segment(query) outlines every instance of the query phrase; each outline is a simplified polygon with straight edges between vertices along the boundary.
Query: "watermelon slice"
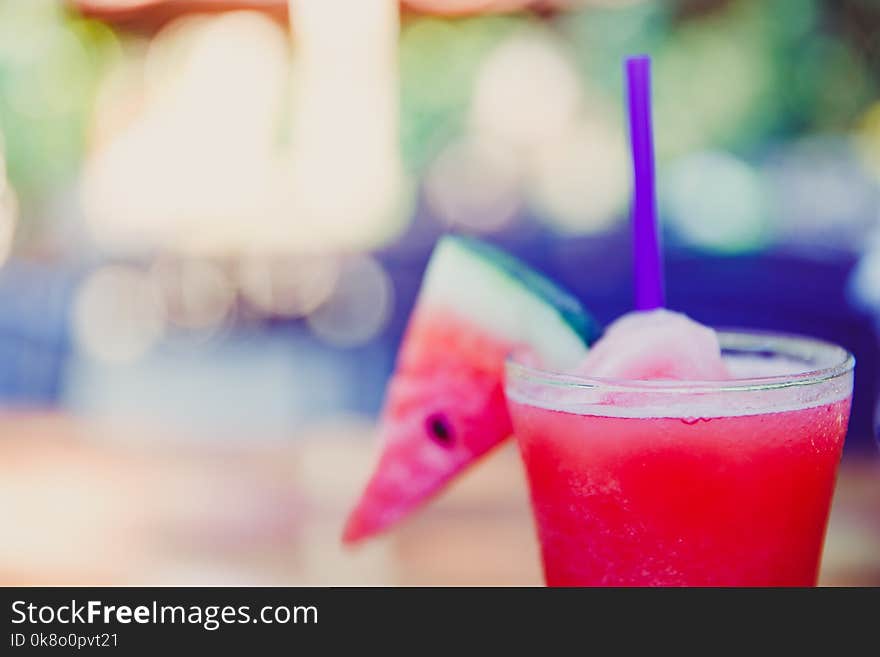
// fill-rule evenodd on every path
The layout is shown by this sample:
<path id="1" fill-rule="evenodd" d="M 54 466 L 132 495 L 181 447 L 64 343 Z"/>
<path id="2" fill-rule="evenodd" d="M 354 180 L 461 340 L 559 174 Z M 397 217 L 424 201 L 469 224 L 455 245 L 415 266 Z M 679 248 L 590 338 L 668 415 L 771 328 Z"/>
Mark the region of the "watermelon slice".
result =
<path id="1" fill-rule="evenodd" d="M 346 525 L 342 539 L 350 544 L 392 526 L 435 494 L 458 473 L 513 433 L 503 391 L 504 359 L 513 348 L 527 346 L 542 363 L 552 368 L 567 368 L 581 360 L 597 331 L 596 324 L 573 297 L 505 252 L 468 237 L 445 236 L 438 242 L 430 261 L 399 352 L 380 421 L 382 446 L 375 470 Z"/>

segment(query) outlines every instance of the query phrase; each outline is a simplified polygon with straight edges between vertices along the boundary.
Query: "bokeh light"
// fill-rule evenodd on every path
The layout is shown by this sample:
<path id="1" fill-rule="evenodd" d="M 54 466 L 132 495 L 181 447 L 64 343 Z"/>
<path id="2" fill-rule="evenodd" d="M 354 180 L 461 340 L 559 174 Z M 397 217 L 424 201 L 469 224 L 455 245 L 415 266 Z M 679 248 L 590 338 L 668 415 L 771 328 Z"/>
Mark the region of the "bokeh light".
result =
<path id="1" fill-rule="evenodd" d="M 257 310 L 266 315 L 285 317 L 298 317 L 308 315 L 329 298 L 333 291 L 339 276 L 339 263 L 336 257 L 317 254 L 298 254 L 286 256 L 267 257 L 263 255 L 251 256 L 243 260 L 238 271 L 238 283 L 243 297 Z"/>
<path id="2" fill-rule="evenodd" d="M 260 228 L 243 218 L 266 213 L 274 192 L 271 186 L 277 124 L 288 67 L 288 50 L 285 35 L 277 24 L 257 13 L 237 12 L 214 18 L 184 19 L 170 25 L 152 41 L 143 64 L 146 80 L 143 105 L 117 137 L 92 154 L 85 171 L 83 195 L 84 210 L 97 242 L 113 252 L 139 252 L 151 248 L 212 252 L 234 250 L 249 232 Z M 131 102 L 128 94 L 119 102 Z"/>
<path id="3" fill-rule="evenodd" d="M 291 4 L 291 21 L 295 46 L 295 92 L 296 104 L 290 138 L 290 177 L 285 198 L 290 210 L 288 240 L 296 247 L 304 235 L 321 234 L 325 243 L 335 244 L 338 248 L 363 249 L 382 246 L 403 230 L 409 217 L 405 206 L 404 177 L 399 153 L 396 49 L 399 31 L 397 2 L 393 0 L 362 0 L 354 4 L 345 0 L 303 0 Z M 275 245 L 286 238 L 284 232 L 274 232 Z M 342 11 L 348 16 L 346 21 L 337 20 Z"/>
<path id="4" fill-rule="evenodd" d="M 402 24 L 398 48 L 400 68 L 400 91 L 401 151 L 407 171 L 418 175 L 444 146 L 465 131 L 472 94 L 480 68 L 486 57 L 522 22 L 512 17 L 493 15 L 481 15 L 463 19 L 452 20 L 423 16 L 411 18 Z"/>
<path id="5" fill-rule="evenodd" d="M 675 39 L 667 40 L 656 56 L 655 84 L 657 152 L 660 159 L 667 159 L 709 144 L 724 147 L 737 145 L 744 139 L 753 140 L 767 129 L 768 105 L 776 97 L 771 86 L 774 80 L 770 54 L 760 32 L 750 29 L 750 25 L 725 16 L 710 15 L 678 28 Z"/>
<path id="6" fill-rule="evenodd" d="M 504 141 L 515 147 L 528 149 L 556 136 L 575 118 L 581 101 L 581 87 L 570 56 L 564 49 L 560 40 L 537 28 L 530 28 L 514 34 L 492 51 L 480 70 L 471 107 L 470 126 L 477 134 L 491 136 Z"/>
<path id="7" fill-rule="evenodd" d="M 170 324 L 183 328 L 210 332 L 219 328 L 232 310 L 235 297 L 235 287 L 229 276 L 222 267 L 208 260 L 189 258 L 185 259 L 163 258 L 156 261 L 151 268 L 151 275 L 161 294 L 166 316 Z"/>
<path id="8" fill-rule="evenodd" d="M 522 167 L 515 154 L 506 143 L 483 138 L 470 137 L 452 143 L 442 150 L 427 171 L 424 185 L 427 202 L 433 213 L 448 225 L 482 233 L 488 233 L 502 228 L 514 219 L 522 203 Z"/>
<path id="9" fill-rule="evenodd" d="M 619 122 L 602 113 L 596 113 L 572 125 L 555 139 L 542 145 L 535 157 L 530 176 L 530 197 L 541 218 L 564 232 L 578 234 L 596 233 L 608 229 L 623 217 L 628 200 L 630 185 L 629 161 L 626 138 Z"/>
<path id="10" fill-rule="evenodd" d="M 876 186 L 860 161 L 849 140 L 838 137 L 824 136 L 799 140 L 778 148 L 768 159 L 763 168 L 772 200 L 770 211 L 776 225 L 777 238 L 782 242 L 815 252 L 837 249 L 858 253 L 864 246 L 866 238 L 878 220 L 877 210 L 880 199 Z"/>
<path id="11" fill-rule="evenodd" d="M 661 203 L 663 215 L 669 220 L 677 235 L 688 244 L 710 251 L 721 253 L 738 253 L 752 251 L 763 247 L 771 237 L 771 231 L 767 193 L 760 175 L 752 166 L 730 154 L 717 151 L 706 151 L 687 156 L 672 163 L 661 178 Z"/>
<path id="12" fill-rule="evenodd" d="M 72 330 L 78 349 L 85 354 L 101 361 L 120 364 L 133 362 L 145 355 L 163 335 L 166 325 L 165 312 L 160 291 L 149 273 L 133 267 L 120 265 L 108 265 L 96 269 L 87 276 L 77 291 L 72 312 Z"/>
<path id="13" fill-rule="evenodd" d="M 366 256 L 356 256 L 347 259 L 341 263 L 338 279 L 330 297 L 308 315 L 307 322 L 313 333 L 329 344 L 340 347 L 352 347 L 368 343 L 385 327 L 391 316 L 394 304 L 394 292 L 392 282 L 380 263 L 374 259 Z"/>

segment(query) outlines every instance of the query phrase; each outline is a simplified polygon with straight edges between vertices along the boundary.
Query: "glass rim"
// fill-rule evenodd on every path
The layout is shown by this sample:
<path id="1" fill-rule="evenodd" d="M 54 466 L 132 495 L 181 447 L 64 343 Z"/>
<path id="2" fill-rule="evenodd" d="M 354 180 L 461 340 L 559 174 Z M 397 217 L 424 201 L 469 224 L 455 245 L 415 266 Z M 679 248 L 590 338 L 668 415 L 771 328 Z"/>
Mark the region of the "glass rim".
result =
<path id="1" fill-rule="evenodd" d="M 855 358 L 847 349 L 826 341 L 798 334 L 748 329 L 716 329 L 723 350 L 738 349 L 747 353 L 750 346 L 753 351 L 772 351 L 781 356 L 798 357 L 808 353 L 822 362 L 822 366 L 800 372 L 788 374 L 719 380 L 644 380 L 586 376 L 533 367 L 516 360 L 516 351 L 509 353 L 505 363 L 506 380 L 571 389 L 600 389 L 618 392 L 692 393 L 762 391 L 820 384 L 848 374 L 854 370 Z"/>

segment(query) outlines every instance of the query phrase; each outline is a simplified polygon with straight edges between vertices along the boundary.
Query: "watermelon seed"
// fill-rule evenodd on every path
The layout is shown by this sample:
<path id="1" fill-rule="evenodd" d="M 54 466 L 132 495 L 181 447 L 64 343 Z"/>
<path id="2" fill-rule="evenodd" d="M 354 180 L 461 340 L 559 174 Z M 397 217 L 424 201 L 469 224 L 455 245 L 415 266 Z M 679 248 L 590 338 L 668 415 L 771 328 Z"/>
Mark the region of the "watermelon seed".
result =
<path id="1" fill-rule="evenodd" d="M 425 426 L 429 436 L 436 442 L 444 447 L 451 447 L 455 439 L 453 429 L 446 415 L 440 412 L 429 415 L 425 422 Z"/>

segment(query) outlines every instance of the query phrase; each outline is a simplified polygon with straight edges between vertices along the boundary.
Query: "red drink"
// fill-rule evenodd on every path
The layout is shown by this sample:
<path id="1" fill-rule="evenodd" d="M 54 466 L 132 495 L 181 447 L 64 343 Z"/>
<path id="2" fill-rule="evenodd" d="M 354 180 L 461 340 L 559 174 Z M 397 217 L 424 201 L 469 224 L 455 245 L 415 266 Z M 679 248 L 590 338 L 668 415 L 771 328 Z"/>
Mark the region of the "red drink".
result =
<path id="1" fill-rule="evenodd" d="M 515 365 L 507 378 L 510 409 L 528 475 L 547 584 L 552 585 L 685 585 L 736 586 L 815 585 L 832 494 L 848 420 L 852 379 L 852 360 L 844 350 L 814 341 L 726 334 L 739 341 L 737 351 L 744 351 L 743 340 L 759 341 L 764 355 L 768 339 L 777 355 L 784 346 L 806 360 L 800 374 L 703 384 L 661 381 L 612 384 L 537 374 Z M 795 356 L 790 356 L 785 367 L 792 368 Z"/>

